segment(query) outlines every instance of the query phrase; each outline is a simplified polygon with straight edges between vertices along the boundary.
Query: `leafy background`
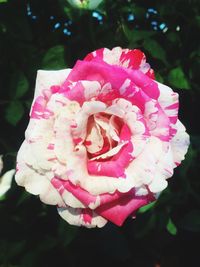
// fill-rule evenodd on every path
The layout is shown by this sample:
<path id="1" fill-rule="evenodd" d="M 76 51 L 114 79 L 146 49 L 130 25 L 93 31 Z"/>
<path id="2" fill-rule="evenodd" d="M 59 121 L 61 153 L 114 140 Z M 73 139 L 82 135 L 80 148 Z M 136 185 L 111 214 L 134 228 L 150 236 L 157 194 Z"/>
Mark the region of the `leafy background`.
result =
<path id="1" fill-rule="evenodd" d="M 134 1 L 106 0 L 95 10 L 82 10 L 71 7 L 66 0 L 7 0 L 0 0 L 0 146 L 0 154 L 4 155 L 4 172 L 15 166 L 16 153 L 24 138 L 24 134 L 28 121 L 28 115 L 33 95 L 37 69 L 59 69 L 73 66 L 77 59 L 81 59 L 89 52 L 101 47 L 111 48 L 117 46 L 133 48 L 139 48 L 146 53 L 148 61 L 156 71 L 156 76 L 158 80 L 172 87 L 180 96 L 180 117 L 191 136 L 191 143 L 189 151 L 183 164 L 175 170 L 173 178 L 169 180 L 169 186 L 160 196 L 157 202 L 140 209 L 136 220 L 128 219 L 123 227 L 119 228 L 110 223 L 102 229 L 94 229 L 90 230 L 71 226 L 58 217 L 55 207 L 42 205 L 38 198 L 30 195 L 16 185 L 14 180 L 11 188 L 4 198 L 0 200 L 0 267 L 81 266 L 107 266 L 160 267 L 198 266 L 199 260 L 200 222 L 200 172 L 199 157 L 200 153 L 199 108 L 200 91 L 198 86 L 200 65 L 200 44 L 198 39 L 200 28 L 199 1 L 191 0 L 156 1 L 146 0 Z"/>

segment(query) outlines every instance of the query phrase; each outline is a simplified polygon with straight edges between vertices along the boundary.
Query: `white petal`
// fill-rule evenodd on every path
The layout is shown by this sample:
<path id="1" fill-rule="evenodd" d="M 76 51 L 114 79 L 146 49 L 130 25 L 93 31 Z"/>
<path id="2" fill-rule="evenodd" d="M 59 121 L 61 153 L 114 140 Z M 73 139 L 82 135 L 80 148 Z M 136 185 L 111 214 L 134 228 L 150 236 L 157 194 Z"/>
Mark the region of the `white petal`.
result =
<path id="1" fill-rule="evenodd" d="M 46 176 L 38 173 L 24 164 L 24 163 L 20 162 L 19 164 L 18 162 L 18 170 L 15 176 L 15 179 L 18 185 L 25 187 L 26 191 L 30 192 L 32 194 L 36 195 L 40 195 L 40 199 L 46 204 L 62 206 L 65 205 L 61 197 L 57 191 L 53 186 Z"/>
<path id="2" fill-rule="evenodd" d="M 13 169 L 11 170 L 6 172 L 0 179 L 0 197 L 1 197 L 10 189 L 12 181 L 15 171 L 15 169 Z"/>
<path id="3" fill-rule="evenodd" d="M 75 121 L 76 121 L 77 125 L 77 127 L 72 130 L 74 138 L 80 138 L 85 139 L 87 130 L 87 125 L 88 117 L 93 114 L 105 111 L 107 105 L 100 101 L 91 101 L 89 102 L 84 102 L 84 103 L 80 111 L 77 113 Z"/>
<path id="4" fill-rule="evenodd" d="M 3 168 L 3 162 L 2 157 L 4 156 L 0 155 L 0 175 Z"/>
<path id="5" fill-rule="evenodd" d="M 153 193 L 158 193 L 162 191 L 166 188 L 168 184 L 166 180 L 164 179 L 159 179 L 159 177 L 155 177 L 155 178 L 149 186 L 150 191 Z"/>
<path id="6" fill-rule="evenodd" d="M 186 132 L 186 130 L 182 123 L 178 120 L 175 126 L 175 129 L 177 129 L 177 133 L 176 134 L 171 141 L 171 145 L 174 159 L 175 164 L 179 164 L 185 157 L 185 155 L 187 152 L 189 145 L 190 141 L 189 140 L 189 136 Z"/>
<path id="7" fill-rule="evenodd" d="M 82 84 L 85 89 L 84 92 L 84 94 L 86 101 L 92 99 L 90 98 L 97 97 L 99 95 L 101 88 L 101 86 L 99 82 L 95 81 L 81 81 Z"/>
<path id="8" fill-rule="evenodd" d="M 158 82 L 155 82 L 159 85 L 158 86 L 160 93 L 158 100 L 159 103 L 164 111 L 167 115 L 168 117 L 172 118 L 176 118 L 178 114 L 178 105 L 177 106 L 176 108 L 168 109 L 169 106 L 176 104 L 178 104 L 178 99 L 178 94 L 174 92 L 173 91 L 171 88 L 165 85 Z"/>
<path id="9" fill-rule="evenodd" d="M 34 98 L 35 100 L 37 96 L 41 95 L 43 90 L 45 89 L 49 89 L 52 85 L 60 85 L 65 81 L 69 74 L 71 70 L 72 69 L 64 69 L 62 70 L 52 71 L 42 70 L 38 70 L 36 80 L 35 91 Z"/>

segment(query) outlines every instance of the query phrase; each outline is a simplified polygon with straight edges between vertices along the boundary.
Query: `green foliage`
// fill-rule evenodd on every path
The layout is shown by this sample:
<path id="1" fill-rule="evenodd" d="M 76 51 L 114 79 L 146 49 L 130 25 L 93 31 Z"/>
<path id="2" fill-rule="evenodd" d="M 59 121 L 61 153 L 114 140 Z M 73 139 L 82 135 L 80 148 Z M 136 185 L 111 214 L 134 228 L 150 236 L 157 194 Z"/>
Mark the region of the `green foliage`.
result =
<path id="1" fill-rule="evenodd" d="M 162 46 L 156 41 L 152 39 L 148 38 L 147 40 L 145 37 L 144 46 L 145 48 L 153 58 L 156 58 L 162 61 L 163 61 L 163 63 L 167 64 L 166 55 L 166 53 Z"/>
<path id="2" fill-rule="evenodd" d="M 137 30 L 132 29 L 131 31 L 125 24 L 121 27 L 123 27 L 123 30 L 126 37 L 128 41 L 132 44 L 137 43 L 139 41 L 143 40 L 156 34 L 154 31 Z"/>
<path id="3" fill-rule="evenodd" d="M 90 230 L 70 226 L 58 216 L 55 207 L 50 207 L 42 204 L 36 196 L 31 196 L 13 182 L 12 187 L 0 202 L 0 267 L 79 266 L 87 262 L 88 266 L 93 266 L 94 262 L 101 266 L 121 266 L 152 267 L 156 266 L 175 267 L 196 266 L 195 257 L 199 253 L 195 249 L 194 242 L 199 242 L 200 226 L 200 167 L 199 163 L 200 155 L 199 108 L 200 91 L 199 89 L 200 47 L 198 39 L 200 27 L 199 4 L 198 0 L 168 1 L 137 1 L 105 0 L 96 10 L 102 17 L 102 22 L 97 19 L 91 10 L 73 8 L 64 0 L 32 0 L 28 1 L 20 0 L 0 0 L 0 122 L 1 127 L 0 136 L 0 154 L 4 155 L 5 171 L 15 167 L 16 153 L 24 138 L 24 132 L 27 126 L 29 112 L 34 92 L 36 73 L 38 69 L 54 70 L 64 68 L 73 67 L 76 61 L 83 58 L 89 52 L 101 47 L 111 48 L 117 46 L 142 49 L 145 53 L 148 61 L 155 71 L 157 80 L 170 86 L 180 94 L 180 116 L 191 137 L 191 145 L 185 160 L 181 166 L 176 169 L 167 189 L 159 196 L 158 200 L 139 209 L 136 215 L 137 219 L 128 219 L 122 228 L 118 228 L 111 224 L 102 229 Z M 130 14 L 134 15 L 133 21 L 127 19 Z M 163 23 L 167 24 L 164 29 L 159 28 Z M 154 11 L 146 12 L 152 7 Z"/>
<path id="4" fill-rule="evenodd" d="M 42 68 L 48 70 L 55 70 L 59 69 L 66 68 L 65 58 L 64 51 L 64 46 L 62 45 L 59 45 L 52 47 L 46 51 L 46 52 L 42 60 Z"/>
<path id="5" fill-rule="evenodd" d="M 18 99 L 24 96 L 27 91 L 28 91 L 29 87 L 29 83 L 26 77 L 22 71 L 19 71 L 14 73 L 11 81 L 11 97 L 15 99 Z M 14 94 L 12 93 L 15 92 Z"/>
<path id="6" fill-rule="evenodd" d="M 182 67 L 177 67 L 172 69 L 171 69 L 168 76 L 169 83 L 173 86 L 177 88 L 184 89 L 190 89 L 190 88 L 187 78 L 186 78 L 184 73 L 182 69 L 180 68 Z"/>
<path id="7" fill-rule="evenodd" d="M 170 234 L 175 235 L 177 234 L 177 229 L 175 225 L 171 219 L 170 217 L 169 220 L 167 224 L 167 230 L 168 230 Z"/>
<path id="8" fill-rule="evenodd" d="M 138 212 L 141 213 L 143 213 L 149 210 L 150 209 L 152 209 L 155 205 L 156 202 L 155 201 L 150 203 L 149 204 L 144 206 L 140 208 Z"/>
<path id="9" fill-rule="evenodd" d="M 10 102 L 6 109 L 5 114 L 5 118 L 7 121 L 8 122 L 14 126 L 18 125 L 17 124 L 23 116 L 24 112 L 24 108 L 22 103 L 16 100 L 17 101 L 14 101 Z"/>
<path id="10" fill-rule="evenodd" d="M 190 231 L 196 232 L 200 232 L 200 210 L 191 210 L 190 212 L 183 217 L 180 223 L 180 226 L 184 229 Z"/>

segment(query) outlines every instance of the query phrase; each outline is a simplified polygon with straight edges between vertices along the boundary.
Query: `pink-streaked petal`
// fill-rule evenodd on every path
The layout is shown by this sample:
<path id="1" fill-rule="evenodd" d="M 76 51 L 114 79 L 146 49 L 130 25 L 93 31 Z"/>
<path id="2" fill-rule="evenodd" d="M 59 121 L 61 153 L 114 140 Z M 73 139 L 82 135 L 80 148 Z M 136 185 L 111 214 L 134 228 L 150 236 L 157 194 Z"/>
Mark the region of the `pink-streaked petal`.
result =
<path id="1" fill-rule="evenodd" d="M 96 59 L 94 58 L 98 58 L 109 64 L 114 65 L 122 66 L 123 67 L 133 69 L 139 69 L 142 71 L 151 78 L 154 78 L 154 73 L 152 69 L 150 67 L 148 63 L 146 63 L 146 58 L 143 52 L 138 49 L 128 50 L 130 49 L 123 49 L 120 47 L 116 47 L 111 50 L 104 48 L 99 49 L 87 55 L 84 59 L 86 61 L 90 61 Z"/>
<path id="2" fill-rule="evenodd" d="M 159 95 L 160 95 L 160 91 L 159 91 L 157 83 L 152 79 L 145 75 L 145 74 L 138 70 L 134 70 L 130 72 L 133 80 L 136 84 L 139 87 L 150 97 L 154 99 L 158 99 Z"/>
<path id="3" fill-rule="evenodd" d="M 40 95 L 42 95 L 43 90 L 44 90 L 48 89 L 52 87 L 52 85 L 60 85 L 65 81 L 69 74 L 71 70 L 72 69 L 64 69 L 62 70 L 54 71 L 38 70 L 36 80 L 35 90 L 34 99 L 35 99 Z M 52 93 L 57 92 L 58 87 L 53 87 L 52 89 Z M 54 89 L 56 88 L 56 90 Z"/>
<path id="4" fill-rule="evenodd" d="M 92 154 L 102 150 L 104 142 L 103 135 L 102 137 L 100 126 L 93 121 L 93 122 L 89 123 L 88 121 L 88 132 L 86 140 L 86 142 L 90 141 L 91 142 L 89 146 L 87 146 L 87 151 Z"/>
<path id="5" fill-rule="evenodd" d="M 120 151 L 122 147 L 126 145 L 128 142 L 122 142 L 124 143 L 120 143 L 115 147 L 111 149 L 107 152 L 99 155 L 90 159 L 92 161 L 96 160 L 109 158 L 115 155 Z"/>
<path id="6" fill-rule="evenodd" d="M 92 228 L 96 227 L 100 228 L 104 226 L 107 222 L 107 220 L 102 217 L 98 215 L 94 212 L 88 209 L 87 210 L 83 209 L 74 209 L 70 207 L 67 207 L 63 208 L 58 208 L 58 212 L 60 216 L 70 224 L 78 226 L 84 226 L 88 228 Z"/>
<path id="7" fill-rule="evenodd" d="M 131 154 L 133 150 L 133 146 L 131 141 L 130 143 L 131 134 L 129 128 L 125 125 L 124 125 L 121 131 L 120 136 L 120 141 L 125 142 L 126 142 L 120 149 L 113 157 L 112 159 L 108 161 L 103 162 L 105 161 L 92 160 L 88 161 L 87 165 L 89 174 L 99 175 L 103 175 L 115 177 L 119 177 L 124 176 L 124 173 L 125 169 L 133 158 Z"/>
<path id="8" fill-rule="evenodd" d="M 100 60 L 95 59 L 95 61 L 77 61 L 77 62 L 64 84 L 62 86 L 61 92 L 66 91 L 72 82 L 77 82 L 81 80 L 87 79 L 89 81 L 97 81 L 102 87 L 98 96 L 97 100 L 103 101 L 105 103 L 110 104 L 114 99 L 122 97 L 128 100 L 132 103 L 137 105 L 141 110 L 145 110 L 144 109 L 145 102 L 151 98 L 157 99 L 159 95 L 158 87 L 154 80 L 151 79 L 144 74 L 138 70 L 130 70 L 122 69 L 115 65 L 109 65 Z M 131 82 L 130 84 L 126 84 L 129 79 Z M 125 85 L 128 86 L 124 89 Z M 121 92 L 119 91 L 122 87 Z"/>
<path id="9" fill-rule="evenodd" d="M 101 88 L 100 84 L 96 81 L 89 81 L 85 80 L 81 81 L 80 81 L 69 84 L 69 90 L 64 90 L 63 93 L 67 99 L 71 100 L 72 101 L 77 101 L 81 106 L 85 101 L 89 101 L 93 98 L 95 98 L 97 97 L 99 93 Z"/>
<path id="10" fill-rule="evenodd" d="M 160 93 L 160 95 L 158 99 L 158 101 L 163 110 L 168 117 L 171 123 L 174 124 L 177 122 L 178 116 L 178 110 L 179 106 L 178 95 L 177 93 L 173 92 L 171 88 L 165 85 L 158 82 L 157 82 Z"/>
<path id="11" fill-rule="evenodd" d="M 84 103 L 81 110 L 76 114 L 76 118 L 74 120 L 77 126 L 76 128 L 72 128 L 72 132 L 73 138 L 82 138 L 83 140 L 86 138 L 87 128 L 88 117 L 96 113 L 105 111 L 107 105 L 102 102 L 98 101 L 92 101 L 90 102 L 84 102 Z"/>

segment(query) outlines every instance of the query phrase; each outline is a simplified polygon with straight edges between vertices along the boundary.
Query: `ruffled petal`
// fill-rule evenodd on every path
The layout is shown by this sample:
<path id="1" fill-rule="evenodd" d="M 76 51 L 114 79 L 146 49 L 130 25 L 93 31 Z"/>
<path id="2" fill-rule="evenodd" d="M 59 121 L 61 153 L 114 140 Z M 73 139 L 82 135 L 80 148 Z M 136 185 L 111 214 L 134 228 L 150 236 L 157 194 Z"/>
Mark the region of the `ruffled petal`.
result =
<path id="1" fill-rule="evenodd" d="M 189 136 L 186 132 L 186 130 L 183 124 L 178 120 L 175 126 L 176 131 L 177 130 L 176 134 L 172 140 L 171 141 L 171 145 L 174 161 L 175 165 L 178 166 L 185 157 L 185 153 L 186 154 L 190 143 Z"/>
<path id="2" fill-rule="evenodd" d="M 98 58 L 109 64 L 114 65 L 122 66 L 123 67 L 133 69 L 139 69 L 151 78 L 154 78 L 154 73 L 149 64 L 147 63 L 146 62 L 146 58 L 143 52 L 138 49 L 128 50 L 130 49 L 123 49 L 120 47 L 116 47 L 111 50 L 106 48 L 99 49 L 87 55 L 84 59 L 84 60 L 89 61 L 91 61 L 97 58 Z"/>
<path id="3" fill-rule="evenodd" d="M 88 228 L 92 228 L 96 227 L 100 228 L 104 226 L 107 222 L 107 220 L 100 216 L 96 214 L 96 213 L 89 209 L 74 209 L 70 207 L 65 207 L 67 208 L 58 208 L 58 212 L 60 216 L 70 224 L 78 226 L 84 226 Z"/>

